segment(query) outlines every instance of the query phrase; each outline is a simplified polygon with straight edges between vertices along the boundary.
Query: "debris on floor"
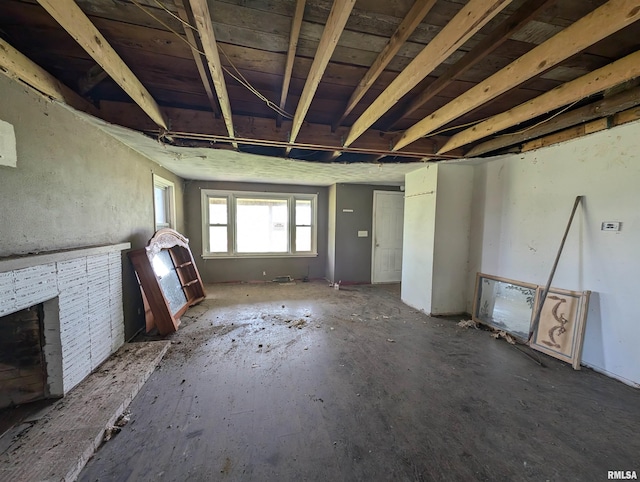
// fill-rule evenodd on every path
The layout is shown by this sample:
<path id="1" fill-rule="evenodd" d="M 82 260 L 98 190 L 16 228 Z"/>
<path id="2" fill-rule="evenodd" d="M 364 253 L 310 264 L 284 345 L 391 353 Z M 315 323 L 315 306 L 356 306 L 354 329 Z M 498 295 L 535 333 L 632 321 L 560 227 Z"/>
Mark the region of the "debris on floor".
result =
<path id="1" fill-rule="evenodd" d="M 388 337 L 387 342 L 395 343 L 395 340 L 390 338 L 389 339 Z"/>
<path id="2" fill-rule="evenodd" d="M 503 338 L 509 343 L 515 346 L 516 342 L 516 341 L 514 337 L 503 330 L 501 330 L 495 332 L 491 334 L 492 337 L 496 339 Z"/>
<path id="3" fill-rule="evenodd" d="M 277 283 L 284 284 L 294 284 L 295 282 L 293 278 L 289 275 L 285 276 L 279 276 L 273 279 L 272 281 Z"/>
<path id="4" fill-rule="evenodd" d="M 131 411 L 124 411 L 118 418 L 115 422 L 113 426 L 108 426 L 105 430 L 103 440 L 105 442 L 107 442 L 122 430 L 122 426 L 123 427 L 130 421 L 131 415 Z"/>
<path id="5" fill-rule="evenodd" d="M 131 417 L 131 412 L 127 410 L 116 420 L 115 425 L 116 426 L 121 428 L 123 427 L 130 421 Z"/>
<path id="6" fill-rule="evenodd" d="M 476 329 L 478 329 L 478 322 L 475 321 L 471 319 L 467 319 L 469 320 L 462 320 L 457 323 L 457 327 L 458 326 L 462 328 L 468 328 L 472 327 Z"/>
<path id="7" fill-rule="evenodd" d="M 121 427 L 111 426 L 105 429 L 103 441 L 106 442 L 110 441 L 112 437 L 121 431 Z"/>

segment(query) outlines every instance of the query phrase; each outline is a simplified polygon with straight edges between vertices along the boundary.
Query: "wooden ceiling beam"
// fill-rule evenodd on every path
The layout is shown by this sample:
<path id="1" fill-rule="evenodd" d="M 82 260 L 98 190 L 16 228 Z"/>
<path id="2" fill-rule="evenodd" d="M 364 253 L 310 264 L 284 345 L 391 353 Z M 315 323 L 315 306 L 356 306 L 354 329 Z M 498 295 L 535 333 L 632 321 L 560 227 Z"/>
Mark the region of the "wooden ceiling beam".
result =
<path id="1" fill-rule="evenodd" d="M 509 4 L 512 0 L 470 0 L 459 12 L 391 83 L 376 99 L 354 123 L 345 142 L 345 146 L 349 146 L 359 137 L 377 120 L 381 117 L 405 95 L 421 81 L 496 15 Z"/>
<path id="2" fill-rule="evenodd" d="M 493 52 L 539 13 L 550 7 L 557 0 L 529 0 L 468 52 L 457 62 L 451 66 L 422 92 L 414 98 L 399 116 L 388 128 L 393 128 L 397 121 L 412 114 L 436 96 L 456 79 Z"/>
<path id="3" fill-rule="evenodd" d="M 525 152 L 582 137 L 586 135 L 604 130 L 631 122 L 637 121 L 640 117 L 640 108 L 632 108 L 615 114 L 609 117 L 602 118 L 549 135 L 526 143 L 522 145 L 520 152 Z"/>
<path id="4" fill-rule="evenodd" d="M 73 0 L 38 0 L 38 2 L 85 50 L 140 107 L 158 126 L 167 129 L 168 125 L 158 105 L 151 95 L 80 8 Z"/>
<path id="5" fill-rule="evenodd" d="M 36 64 L 0 37 L 0 72 L 13 79 L 21 81 L 47 96 L 82 111 L 89 113 L 97 116 L 98 110 L 90 103 L 49 73 Z"/>
<path id="6" fill-rule="evenodd" d="M 401 148 L 430 133 L 528 80 L 538 75 L 564 60 L 638 20 L 640 16 L 640 7 L 637 0 L 609 0 L 606 4 L 596 9 L 502 69 L 406 130 L 393 148 Z"/>
<path id="7" fill-rule="evenodd" d="M 333 125 L 334 130 L 341 125 L 344 120 L 353 110 L 401 48 L 418 26 L 436 2 L 436 0 L 416 0 L 413 6 L 404 18 L 383 49 L 374 61 L 369 69 L 359 83 L 347 102 L 345 109 L 337 121 Z"/>
<path id="8" fill-rule="evenodd" d="M 282 111 L 284 111 L 293 70 L 297 46 L 302 24 L 306 0 L 297 0 L 296 7 L 292 21 L 289 40 L 289 44 L 286 61 L 285 69 L 279 106 Z M 282 116 L 278 115 L 276 119 L 277 126 L 280 127 L 282 120 Z"/>
<path id="9" fill-rule="evenodd" d="M 330 12 L 309 73 L 306 80 L 293 120 L 291 127 L 290 142 L 295 142 L 325 70 L 337 44 L 351 12 L 356 0 L 334 0 L 332 8 Z"/>
<path id="10" fill-rule="evenodd" d="M 167 107 L 165 110 L 174 131 L 211 135 L 224 135 L 226 131 L 223 119 L 212 119 L 209 112 Z M 234 119 L 236 137 L 248 139 L 282 141 L 287 143 L 292 121 L 284 119 L 282 126 L 277 128 L 272 118 L 236 115 Z M 101 118 L 109 122 L 143 132 L 154 132 L 154 124 L 136 108 L 134 104 L 114 101 L 100 101 Z M 333 133 L 329 124 L 318 124 L 305 122 L 298 136 L 298 143 L 325 145 L 332 147 L 335 152 L 341 150 L 343 138 L 348 131 L 348 127 L 341 127 Z M 375 130 L 369 130 L 355 143 L 353 147 L 388 152 L 394 135 Z M 439 136 L 419 141 L 412 146 L 411 152 L 422 152 L 426 156 L 434 154 L 446 141 L 446 137 Z M 463 154 L 460 149 L 455 155 Z M 402 151 L 397 154 L 402 157 Z"/>
<path id="11" fill-rule="evenodd" d="M 518 133 L 504 135 L 491 139 L 476 146 L 467 152 L 467 157 L 474 157 L 518 144 L 596 119 L 610 116 L 624 110 L 640 105 L 640 88 L 635 88 L 617 94 L 599 101 L 557 116 L 538 126 L 530 128 Z"/>
<path id="12" fill-rule="evenodd" d="M 507 111 L 491 117 L 470 128 L 455 134 L 437 153 L 445 153 L 486 137 L 523 122 L 585 98 L 634 78 L 640 76 L 640 50 L 636 52 L 572 81 L 565 83 L 546 93 Z"/>
<path id="13" fill-rule="evenodd" d="M 220 110 L 215 95 L 213 91 L 212 82 L 208 74 L 203 62 L 201 53 L 195 48 L 199 45 L 192 29 L 190 26 L 192 21 L 188 13 L 183 0 L 175 0 L 175 4 L 179 18 L 184 22 L 183 27 L 185 35 L 190 45 L 192 46 L 191 51 L 200 77 L 208 99 L 213 112 L 217 118 L 220 114 Z"/>
<path id="14" fill-rule="evenodd" d="M 228 135 L 232 138 L 234 137 L 234 128 L 231 107 L 224 77 L 223 70 L 213 29 L 211 17 L 208 6 L 207 0 L 189 0 L 190 5 L 203 48 L 222 114 Z"/>

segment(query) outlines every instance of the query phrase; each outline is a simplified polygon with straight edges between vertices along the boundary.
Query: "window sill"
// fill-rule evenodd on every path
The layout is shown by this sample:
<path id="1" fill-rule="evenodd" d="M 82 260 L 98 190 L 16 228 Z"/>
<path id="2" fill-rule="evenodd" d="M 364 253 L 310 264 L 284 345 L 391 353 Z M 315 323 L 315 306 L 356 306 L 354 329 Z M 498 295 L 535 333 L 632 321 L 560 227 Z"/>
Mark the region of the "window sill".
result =
<path id="1" fill-rule="evenodd" d="M 202 259 L 215 259 L 219 260 L 226 259 L 254 259 L 277 258 L 314 258 L 318 257 L 318 253 L 312 253 L 290 254 L 286 253 L 266 254 L 259 254 L 243 254 L 223 255 L 203 254 L 201 255 Z"/>

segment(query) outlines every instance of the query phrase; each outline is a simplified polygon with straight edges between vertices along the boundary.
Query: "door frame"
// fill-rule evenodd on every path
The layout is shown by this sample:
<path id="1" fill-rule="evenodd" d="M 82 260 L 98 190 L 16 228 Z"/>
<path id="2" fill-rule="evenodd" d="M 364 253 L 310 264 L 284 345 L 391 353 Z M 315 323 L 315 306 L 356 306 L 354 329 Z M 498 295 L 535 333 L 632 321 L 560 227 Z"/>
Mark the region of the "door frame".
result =
<path id="1" fill-rule="evenodd" d="M 372 235 L 371 270 L 371 284 L 383 284 L 388 282 L 375 282 L 375 264 L 376 242 L 376 202 L 378 195 L 382 194 L 387 196 L 388 194 L 401 196 L 404 198 L 404 191 L 375 190 L 373 192 L 372 223 Z"/>

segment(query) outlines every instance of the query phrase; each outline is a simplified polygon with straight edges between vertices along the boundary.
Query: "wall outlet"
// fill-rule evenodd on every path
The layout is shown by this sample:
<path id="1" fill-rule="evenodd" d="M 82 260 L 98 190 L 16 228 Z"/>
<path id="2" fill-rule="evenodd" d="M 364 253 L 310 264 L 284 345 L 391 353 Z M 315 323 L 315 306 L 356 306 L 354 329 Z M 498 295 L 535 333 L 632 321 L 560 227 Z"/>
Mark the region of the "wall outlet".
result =
<path id="1" fill-rule="evenodd" d="M 602 222 L 601 229 L 603 231 L 613 231 L 615 232 L 620 231 L 621 227 L 621 222 Z"/>
<path id="2" fill-rule="evenodd" d="M 358 231 L 358 237 L 364 238 L 368 237 L 368 231 L 364 230 L 366 231 Z"/>
<path id="3" fill-rule="evenodd" d="M 266 271 L 263 271 L 263 276 L 266 276 Z"/>

